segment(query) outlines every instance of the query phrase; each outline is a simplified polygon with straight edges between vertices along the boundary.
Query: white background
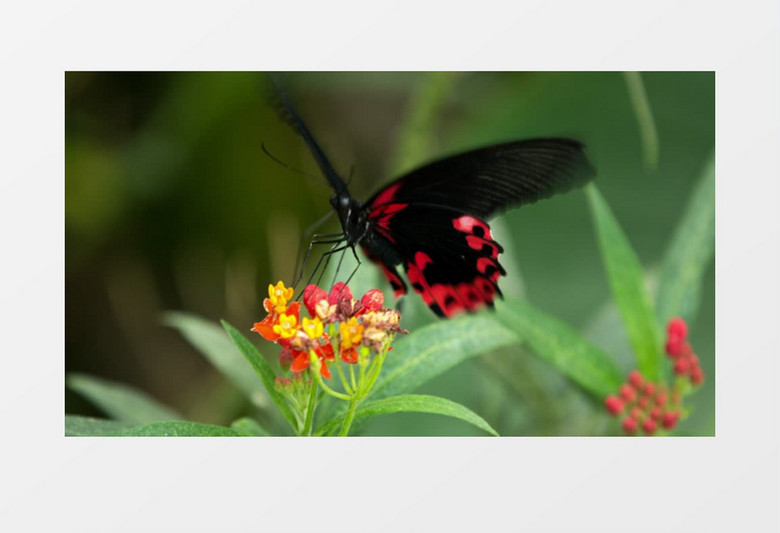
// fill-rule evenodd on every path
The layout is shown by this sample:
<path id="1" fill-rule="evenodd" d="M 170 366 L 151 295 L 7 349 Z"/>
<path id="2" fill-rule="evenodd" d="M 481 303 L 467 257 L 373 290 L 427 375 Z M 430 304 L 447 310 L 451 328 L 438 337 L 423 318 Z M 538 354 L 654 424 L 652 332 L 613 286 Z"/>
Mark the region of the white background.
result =
<path id="1" fill-rule="evenodd" d="M 778 376 L 780 197 L 780 9 L 776 0 L 728 2 L 657 0 L 645 3 L 616 0 L 509 2 L 338 1 L 314 2 L 162 2 L 158 0 L 115 3 L 100 1 L 29 2 L 3 6 L 0 16 L 0 244 L 0 297 L 4 340 L 0 378 L 0 531 L 178 531 L 776 531 L 780 529 Z M 716 70 L 717 99 L 717 315 L 717 436 L 712 438 L 612 438 L 132 439 L 63 438 L 64 324 L 64 70 L 128 70 L 126 69 L 363 70 Z"/>

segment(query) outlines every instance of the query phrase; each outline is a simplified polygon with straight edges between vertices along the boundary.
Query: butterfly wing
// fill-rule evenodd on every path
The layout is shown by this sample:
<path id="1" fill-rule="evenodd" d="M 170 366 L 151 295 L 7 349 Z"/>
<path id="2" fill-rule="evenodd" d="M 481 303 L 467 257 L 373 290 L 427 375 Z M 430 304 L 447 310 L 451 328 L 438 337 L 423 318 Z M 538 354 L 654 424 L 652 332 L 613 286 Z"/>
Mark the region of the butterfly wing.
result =
<path id="1" fill-rule="evenodd" d="M 506 207 L 526 205 L 584 184 L 595 174 L 585 156 L 582 143 L 574 140 L 562 138 L 542 138 L 502 144 L 475 150 L 435 161 L 417 169 L 391 183 L 365 203 L 372 209 L 376 209 L 389 202 L 448 207 L 483 218 L 488 218 Z"/>
<path id="2" fill-rule="evenodd" d="M 406 292 L 406 285 L 395 269 L 395 264 L 401 263 L 412 286 L 422 297 L 425 302 L 437 315 L 449 317 L 464 311 L 475 311 L 481 307 L 492 305 L 496 296 L 500 294 L 498 278 L 506 273 L 497 258 L 502 248 L 492 237 L 488 224 L 479 218 L 448 208 L 393 203 L 391 209 L 382 211 L 377 210 L 373 219 L 375 232 L 362 243 L 367 255 L 376 262 L 380 263 L 398 298 Z"/>
<path id="3" fill-rule="evenodd" d="M 534 139 L 489 147 L 446 158 L 419 168 L 391 183 L 368 201 L 366 207 L 372 231 L 362 244 L 368 256 L 381 264 L 398 297 L 407 291 L 394 266 L 402 263 L 413 288 L 437 315 L 449 317 L 464 311 L 473 311 L 485 306 L 492 306 L 497 295 L 501 295 L 497 280 L 505 273 L 497 258 L 503 248 L 493 239 L 486 219 L 508 207 L 528 204 L 583 184 L 593 176 L 593 170 L 585 157 L 581 143 L 567 139 Z"/>

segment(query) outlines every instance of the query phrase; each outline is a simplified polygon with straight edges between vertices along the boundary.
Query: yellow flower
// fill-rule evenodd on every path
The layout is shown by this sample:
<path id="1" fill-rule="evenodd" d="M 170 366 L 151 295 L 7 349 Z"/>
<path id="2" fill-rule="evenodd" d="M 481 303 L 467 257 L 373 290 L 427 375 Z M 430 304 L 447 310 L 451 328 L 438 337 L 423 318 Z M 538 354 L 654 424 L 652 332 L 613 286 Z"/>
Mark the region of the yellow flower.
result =
<path id="1" fill-rule="evenodd" d="M 293 315 L 287 315 L 283 313 L 279 317 L 278 324 L 273 326 L 273 331 L 281 337 L 286 339 L 292 337 L 296 334 L 297 318 Z"/>
<path id="2" fill-rule="evenodd" d="M 269 291 L 269 301 L 274 310 L 278 313 L 285 313 L 287 302 L 293 297 L 294 289 L 285 287 L 283 282 L 279 281 L 276 286 L 269 284 L 268 293 Z"/>
<path id="3" fill-rule="evenodd" d="M 311 339 L 315 339 L 321 337 L 324 331 L 324 326 L 322 322 L 319 318 L 315 318 L 310 320 L 308 317 L 304 317 L 302 321 L 302 327 L 304 331 Z"/>
<path id="4" fill-rule="evenodd" d="M 356 317 L 351 317 L 349 321 L 340 323 L 339 327 L 339 331 L 341 338 L 341 348 L 345 350 L 358 345 L 362 342 L 364 326 L 358 323 Z"/>

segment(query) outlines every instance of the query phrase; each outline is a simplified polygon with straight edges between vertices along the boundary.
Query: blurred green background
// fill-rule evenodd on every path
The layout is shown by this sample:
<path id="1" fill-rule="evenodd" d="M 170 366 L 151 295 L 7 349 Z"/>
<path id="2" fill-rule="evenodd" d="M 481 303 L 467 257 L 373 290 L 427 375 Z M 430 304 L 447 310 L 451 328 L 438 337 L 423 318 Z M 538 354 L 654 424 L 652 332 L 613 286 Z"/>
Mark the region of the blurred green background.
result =
<path id="1" fill-rule="evenodd" d="M 164 310 L 183 310 L 212 320 L 225 319 L 245 333 L 264 316 L 261 304 L 269 282 L 292 281 L 302 231 L 328 211 L 330 191 L 323 179 L 303 176 L 276 163 L 261 150 L 261 142 L 278 159 L 309 174 L 320 175 L 302 140 L 278 118 L 271 104 L 271 83 L 263 73 L 143 73 L 69 72 L 65 74 L 66 137 L 65 208 L 66 270 L 66 372 L 84 373 L 136 386 L 195 421 L 224 424 L 253 411 L 240 394 L 173 330 L 160 323 Z M 432 75 L 428 73 L 291 73 L 283 78 L 296 107 L 342 176 L 354 175 L 349 190 L 359 199 L 366 199 L 382 185 L 416 164 L 466 149 L 527 137 L 568 136 L 584 141 L 597 173 L 596 182 L 651 276 L 664 253 L 690 193 L 714 149 L 714 72 L 642 73 L 642 79 L 657 131 L 658 165 L 648 163 L 625 75 L 619 72 L 459 73 Z M 610 352 L 627 373 L 634 366 L 622 327 L 603 327 L 614 313 L 584 193 L 576 191 L 499 216 L 494 230 L 507 250 L 502 288 L 507 296 L 524 295 L 540 308 L 569 323 Z M 617 424 L 596 404 L 547 365 L 518 347 L 473 358 L 433 380 L 418 391 L 443 396 L 468 406 L 504 435 L 586 435 L 616 432 Z M 708 379 L 691 399 L 692 415 L 679 426 L 679 434 L 714 435 L 714 264 L 703 281 L 701 306 L 691 327 L 691 341 Z M 480 431 L 456 420 L 419 413 L 379 417 L 362 429 L 368 435 L 472 435 Z M 434 319 L 414 295 L 405 302 L 405 327 L 412 328 Z M 422 129 L 409 126 L 409 108 L 428 96 L 436 99 L 436 112 L 421 123 Z M 67 414 L 101 415 L 82 397 L 65 389 Z M 277 350 L 251 336 L 271 362 Z M 337 231 L 338 223 L 334 216 L 319 232 Z"/>

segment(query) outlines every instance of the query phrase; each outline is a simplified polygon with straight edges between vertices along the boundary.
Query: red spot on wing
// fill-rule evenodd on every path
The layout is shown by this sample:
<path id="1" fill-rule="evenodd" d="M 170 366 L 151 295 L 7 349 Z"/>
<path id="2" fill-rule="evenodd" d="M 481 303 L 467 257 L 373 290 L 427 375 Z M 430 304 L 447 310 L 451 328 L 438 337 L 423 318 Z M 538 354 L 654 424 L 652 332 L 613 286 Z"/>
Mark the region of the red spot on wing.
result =
<path id="1" fill-rule="evenodd" d="M 473 312 L 485 306 L 493 304 L 496 292 L 496 288 L 482 272 L 477 275 L 473 281 L 454 284 L 440 283 L 429 283 L 424 274 L 425 267 L 435 261 L 425 252 L 416 252 L 412 262 L 406 265 L 407 274 L 416 292 L 420 294 L 426 304 L 439 314 L 449 318 L 465 311 Z M 499 271 L 497 270 L 489 276 L 498 279 Z M 485 268 L 489 268 L 486 263 Z"/>
<path id="2" fill-rule="evenodd" d="M 497 242 L 493 240 L 488 224 L 475 217 L 468 215 L 464 215 L 453 220 L 453 227 L 458 231 L 466 234 L 466 242 L 469 247 L 475 250 L 482 252 L 486 245 L 489 250 L 489 257 L 496 259 L 502 250 L 500 246 Z"/>
<path id="3" fill-rule="evenodd" d="M 477 235 L 478 230 L 485 238 L 490 239 L 492 238 L 490 234 L 489 226 L 484 222 L 477 218 L 469 215 L 464 215 L 453 220 L 453 225 L 455 229 L 464 233 L 473 234 Z"/>
<path id="4" fill-rule="evenodd" d="M 390 221 L 395 214 L 406 208 L 409 204 L 399 203 L 392 203 L 390 204 L 386 204 L 370 211 L 368 216 L 374 223 L 377 231 L 393 243 L 396 243 L 390 223 Z"/>
<path id="5" fill-rule="evenodd" d="M 394 291 L 394 295 L 396 299 L 401 297 L 406 293 L 406 289 L 405 285 L 396 272 L 387 268 L 384 264 L 380 264 L 383 272 L 387 278 L 391 285 Z"/>
<path id="6" fill-rule="evenodd" d="M 401 181 L 391 185 L 379 193 L 371 205 L 374 206 L 381 206 L 392 202 L 398 190 L 402 185 Z"/>

